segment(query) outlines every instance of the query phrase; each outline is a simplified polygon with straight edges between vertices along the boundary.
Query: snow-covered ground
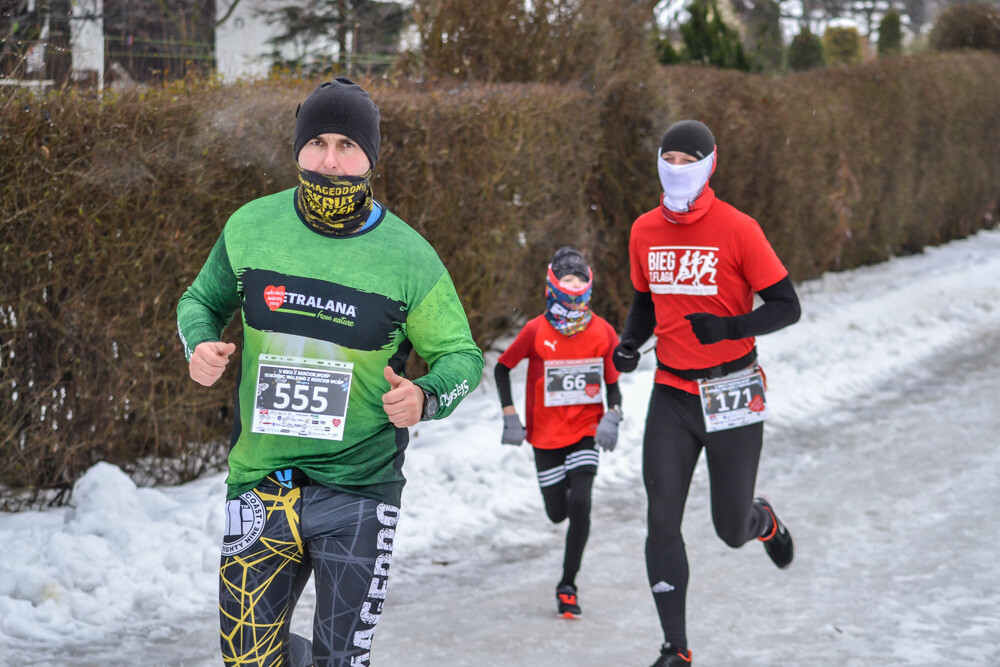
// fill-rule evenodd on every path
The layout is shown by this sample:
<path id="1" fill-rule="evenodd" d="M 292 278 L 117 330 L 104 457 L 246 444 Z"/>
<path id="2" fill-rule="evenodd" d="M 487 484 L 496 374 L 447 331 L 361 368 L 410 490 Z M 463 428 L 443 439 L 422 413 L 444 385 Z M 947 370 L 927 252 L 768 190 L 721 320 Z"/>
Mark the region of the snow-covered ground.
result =
<path id="1" fill-rule="evenodd" d="M 775 569 L 756 542 L 731 551 L 715 537 L 709 520 L 705 468 L 697 470 L 684 524 L 692 572 L 688 611 L 689 639 L 698 665 L 1000 665 L 1000 452 L 998 445 L 1000 380 L 1000 231 L 993 230 L 913 256 L 800 284 L 803 318 L 797 325 L 758 340 L 772 411 L 757 488 L 770 497 L 796 538 L 796 561 L 786 573 Z M 642 424 L 654 370 L 650 357 L 621 381 L 626 417 L 617 451 L 603 455 L 595 492 L 593 528 L 579 581 L 584 618 L 570 623 L 554 615 L 553 586 L 558 579 L 563 529 L 544 520 L 529 447 L 500 446 L 501 416 L 491 376 L 493 353 L 483 383 L 447 421 L 418 425 L 408 450 L 402 520 L 398 527 L 389 599 L 374 644 L 373 663 L 382 667 L 433 665 L 649 665 L 661 640 L 642 561 L 645 503 L 639 472 Z M 77 484 L 72 508 L 0 516 L 0 665 L 218 665 L 216 586 L 225 491 L 221 474 L 179 487 L 138 489 L 114 466 L 99 463 Z M 306 595 L 292 624 L 308 636 L 311 598 Z M 515 396 L 523 396 L 524 364 L 513 373 Z"/>

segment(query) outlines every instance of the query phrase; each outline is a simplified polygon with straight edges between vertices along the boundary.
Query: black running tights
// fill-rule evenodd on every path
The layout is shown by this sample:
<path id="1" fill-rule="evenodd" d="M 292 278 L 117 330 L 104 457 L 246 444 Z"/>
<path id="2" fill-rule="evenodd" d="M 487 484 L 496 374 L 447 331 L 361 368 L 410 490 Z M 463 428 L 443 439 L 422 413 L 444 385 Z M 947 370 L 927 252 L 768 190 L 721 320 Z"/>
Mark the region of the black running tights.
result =
<path id="1" fill-rule="evenodd" d="M 677 388 L 656 384 L 652 392 L 645 427 L 643 458 L 643 476 L 648 499 L 648 530 L 645 550 L 648 578 L 666 641 L 686 649 L 685 605 L 688 576 L 688 562 L 681 530 L 682 519 L 691 479 L 701 451 L 705 449 L 710 488 L 711 512 L 716 534 L 729 546 L 735 548 L 760 535 L 767 524 L 766 513 L 753 505 L 755 481 L 762 444 L 763 424 L 759 423 L 729 430 L 706 433 L 698 397 Z"/>

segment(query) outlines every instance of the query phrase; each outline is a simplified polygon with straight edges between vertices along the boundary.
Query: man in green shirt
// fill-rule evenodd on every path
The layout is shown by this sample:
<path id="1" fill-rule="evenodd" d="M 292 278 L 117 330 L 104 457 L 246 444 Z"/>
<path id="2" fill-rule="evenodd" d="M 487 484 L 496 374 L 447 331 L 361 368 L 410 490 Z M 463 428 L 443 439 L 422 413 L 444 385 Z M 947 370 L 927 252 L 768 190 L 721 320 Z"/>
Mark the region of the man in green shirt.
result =
<path id="1" fill-rule="evenodd" d="M 373 198 L 370 178 L 379 153 L 379 111 L 366 92 L 345 76 L 319 86 L 297 109 L 294 151 L 299 170 L 299 187 L 251 201 L 231 216 L 204 266 L 178 303 L 178 324 L 192 379 L 208 387 L 220 379 L 236 346 L 220 339 L 224 328 L 238 310 L 242 314 L 243 336 L 229 464 L 226 532 L 221 563 L 220 608 L 223 659 L 227 665 L 313 664 L 317 667 L 369 664 L 372 635 L 382 609 L 404 478 L 401 471 L 409 428 L 420 420 L 446 417 L 479 382 L 484 363 L 449 275 L 433 248 L 419 234 Z M 311 656 L 292 656 L 304 645 L 289 641 L 289 620 L 309 575 L 314 573 L 317 599 Z M 412 381 L 397 374 L 411 347 L 428 362 L 429 373 Z"/>

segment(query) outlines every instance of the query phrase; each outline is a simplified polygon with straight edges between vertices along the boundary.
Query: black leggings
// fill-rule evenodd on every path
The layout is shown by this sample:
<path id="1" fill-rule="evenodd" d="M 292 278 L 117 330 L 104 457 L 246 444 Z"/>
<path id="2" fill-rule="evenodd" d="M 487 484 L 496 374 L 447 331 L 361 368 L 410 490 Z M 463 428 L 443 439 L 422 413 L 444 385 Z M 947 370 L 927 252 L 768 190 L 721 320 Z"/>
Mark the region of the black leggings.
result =
<path id="1" fill-rule="evenodd" d="M 592 488 L 598 465 L 599 455 L 595 447 L 593 438 L 589 436 L 572 445 L 556 449 L 534 449 L 536 468 L 546 513 L 552 523 L 558 523 L 568 518 L 562 579 L 558 585 L 575 585 L 575 578 L 580 568 L 584 549 L 589 536 Z"/>
<path id="2" fill-rule="evenodd" d="M 384 604 L 398 509 L 394 506 L 315 485 L 283 485 L 272 474 L 251 491 L 227 503 L 227 528 L 220 571 L 221 644 L 224 664 L 243 667 L 267 667 L 293 664 L 293 655 L 303 652 L 299 642 L 290 644 L 289 623 L 298 598 L 311 574 L 315 577 L 316 599 L 311 656 L 302 656 L 314 667 L 368 666 L 372 637 Z"/>
<path id="3" fill-rule="evenodd" d="M 730 547 L 736 548 L 761 535 L 767 523 L 766 512 L 753 504 L 755 481 L 762 444 L 763 423 L 710 433 L 706 432 L 698 396 L 673 387 L 656 384 L 652 392 L 645 427 L 643 458 L 643 476 L 648 499 L 648 531 L 645 550 L 648 577 L 666 641 L 680 647 L 687 647 L 685 621 L 685 604 L 688 579 L 688 563 L 681 531 L 681 524 L 691 479 L 701 451 L 705 450 L 710 486 L 711 512 L 716 533 Z"/>

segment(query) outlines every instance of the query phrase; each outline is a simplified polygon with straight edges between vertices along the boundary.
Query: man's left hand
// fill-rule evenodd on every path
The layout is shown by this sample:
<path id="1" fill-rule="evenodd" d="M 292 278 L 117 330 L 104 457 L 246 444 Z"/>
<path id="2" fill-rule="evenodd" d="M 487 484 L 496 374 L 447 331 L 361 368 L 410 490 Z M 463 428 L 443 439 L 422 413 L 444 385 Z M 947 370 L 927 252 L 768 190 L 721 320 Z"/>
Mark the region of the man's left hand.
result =
<path id="1" fill-rule="evenodd" d="M 394 370 L 387 366 L 384 370 L 384 377 L 389 383 L 391 389 L 382 396 L 383 408 L 393 425 L 399 428 L 407 428 L 413 426 L 419 421 L 422 414 L 425 397 L 423 391 L 410 380 L 396 374 Z"/>
<path id="2" fill-rule="evenodd" d="M 684 318 L 691 322 L 692 329 L 694 334 L 702 345 L 707 345 L 716 343 L 730 338 L 731 335 L 728 318 L 715 315 L 708 313 L 699 312 L 686 315 Z"/>

